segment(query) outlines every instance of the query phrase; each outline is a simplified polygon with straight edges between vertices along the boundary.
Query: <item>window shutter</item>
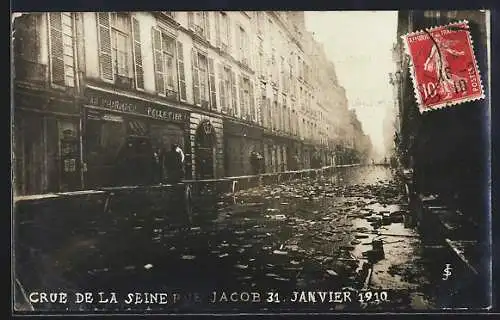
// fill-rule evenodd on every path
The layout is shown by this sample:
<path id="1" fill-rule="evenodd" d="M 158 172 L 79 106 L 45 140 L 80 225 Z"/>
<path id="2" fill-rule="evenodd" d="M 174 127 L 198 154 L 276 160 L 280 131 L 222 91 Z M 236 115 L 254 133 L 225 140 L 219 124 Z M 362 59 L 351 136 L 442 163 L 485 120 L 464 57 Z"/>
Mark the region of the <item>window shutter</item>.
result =
<path id="1" fill-rule="evenodd" d="M 107 12 L 97 12 L 98 26 L 99 50 L 99 58 L 101 78 L 113 81 L 114 79 L 113 65 L 112 54 L 111 33 L 110 22 L 110 14 Z"/>
<path id="2" fill-rule="evenodd" d="M 211 16 L 210 12 L 203 12 L 204 21 L 205 25 L 205 31 L 206 29 L 205 35 L 208 41 L 209 39 L 209 42 L 211 37 L 210 30 L 210 16 Z"/>
<path id="3" fill-rule="evenodd" d="M 212 58 L 208 58 L 208 64 L 209 84 L 210 98 L 211 108 L 214 110 L 218 109 L 217 108 L 217 100 L 216 87 L 215 72 L 214 61 Z"/>
<path id="4" fill-rule="evenodd" d="M 191 55 L 191 59 L 193 83 L 193 94 L 194 104 L 196 105 L 200 105 L 201 103 L 200 89 L 199 82 L 200 81 L 199 77 L 198 56 L 197 52 L 193 49 L 192 48 Z"/>
<path id="5" fill-rule="evenodd" d="M 226 105 L 225 91 L 224 84 L 225 84 L 224 79 L 224 66 L 221 64 L 219 64 L 219 91 L 220 103 L 221 111 L 225 113 Z"/>
<path id="6" fill-rule="evenodd" d="M 255 103 L 254 98 L 254 86 L 253 81 L 250 81 L 249 95 L 249 99 L 250 107 L 249 105 L 250 111 L 250 120 L 255 121 L 256 121 Z"/>
<path id="7" fill-rule="evenodd" d="M 188 27 L 190 30 L 194 29 L 194 12 L 188 12 Z"/>
<path id="8" fill-rule="evenodd" d="M 51 12 L 49 15 L 50 44 L 50 71 L 52 83 L 59 85 L 65 85 L 64 59 L 63 41 L 62 22 L 62 13 Z"/>
<path id="9" fill-rule="evenodd" d="M 232 106 L 231 110 L 232 115 L 235 115 L 237 112 L 237 88 L 236 79 L 234 71 L 232 71 L 230 72 L 231 76 L 231 96 Z"/>
<path id="10" fill-rule="evenodd" d="M 239 96 L 240 97 L 239 102 L 240 100 L 239 107 L 239 111 L 237 114 L 243 118 L 247 119 L 246 101 L 244 93 L 243 83 L 244 84 L 242 75 L 240 74 L 238 78 Z"/>
<path id="11" fill-rule="evenodd" d="M 220 26 L 221 12 L 217 12 L 214 12 L 215 17 L 215 29 L 216 43 L 216 47 L 220 48 L 221 47 L 221 43 Z"/>
<path id="12" fill-rule="evenodd" d="M 187 99 L 186 96 L 186 87 L 185 74 L 184 53 L 183 45 L 181 42 L 177 41 L 177 63 L 178 81 L 180 97 L 181 100 L 184 101 Z"/>
<path id="13" fill-rule="evenodd" d="M 136 18 L 132 17 L 132 24 L 133 46 L 134 64 L 136 87 L 138 89 L 144 89 L 144 75 L 143 66 L 142 51 L 142 47 L 140 35 L 140 26 L 139 22 Z"/>
<path id="14" fill-rule="evenodd" d="M 153 56 L 154 63 L 155 81 L 155 86 L 157 93 L 165 94 L 164 70 L 161 43 L 161 32 L 153 26 L 152 30 L 152 34 Z"/>

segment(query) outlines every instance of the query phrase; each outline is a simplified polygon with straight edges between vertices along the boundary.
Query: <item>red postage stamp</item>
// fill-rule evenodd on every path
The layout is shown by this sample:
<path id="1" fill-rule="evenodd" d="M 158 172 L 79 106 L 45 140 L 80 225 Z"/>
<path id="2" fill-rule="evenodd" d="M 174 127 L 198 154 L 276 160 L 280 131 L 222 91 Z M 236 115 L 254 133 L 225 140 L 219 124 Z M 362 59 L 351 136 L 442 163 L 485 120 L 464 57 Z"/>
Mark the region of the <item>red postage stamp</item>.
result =
<path id="1" fill-rule="evenodd" d="M 462 21 L 407 34 L 402 37 L 411 60 L 410 69 L 415 90 L 415 94 L 421 113 L 453 105 L 484 98 L 484 91 L 481 80 L 480 73 L 474 53 L 472 40 L 470 34 L 468 21 Z"/>

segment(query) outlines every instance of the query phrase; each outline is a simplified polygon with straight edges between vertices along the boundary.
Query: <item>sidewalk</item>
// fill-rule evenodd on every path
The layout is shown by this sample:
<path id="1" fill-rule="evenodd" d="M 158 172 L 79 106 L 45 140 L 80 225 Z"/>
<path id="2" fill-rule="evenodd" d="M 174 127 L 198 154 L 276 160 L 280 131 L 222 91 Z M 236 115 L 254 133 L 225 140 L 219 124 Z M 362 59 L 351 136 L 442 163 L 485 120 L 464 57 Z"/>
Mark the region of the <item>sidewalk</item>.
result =
<path id="1" fill-rule="evenodd" d="M 447 204 L 437 195 L 425 196 L 415 193 L 410 179 L 406 179 L 405 182 L 409 200 L 412 215 L 416 221 L 416 225 L 425 243 L 431 246 L 441 246 L 445 248 L 447 253 L 455 259 L 454 263 L 458 264 L 464 271 L 464 276 L 472 283 L 475 281 L 483 281 L 480 276 L 484 278 L 484 265 L 483 257 L 489 250 L 474 235 L 474 229 L 476 226 L 463 214 L 458 210 L 453 209 Z M 468 286 L 464 284 L 462 293 L 466 295 L 471 293 L 466 291 Z"/>
<path id="2" fill-rule="evenodd" d="M 335 171 L 344 168 L 359 166 L 357 163 L 350 165 L 329 166 L 319 169 L 307 169 L 295 171 L 289 171 L 273 173 L 266 173 L 258 175 L 236 176 L 212 179 L 196 180 L 184 180 L 177 184 L 164 184 L 141 186 L 131 186 L 105 187 L 94 190 L 86 190 L 70 192 L 31 195 L 14 197 L 14 203 L 17 205 L 24 203 L 33 203 L 42 204 L 54 201 L 61 201 L 71 199 L 81 199 L 87 201 L 98 200 L 102 200 L 112 196 L 134 193 L 134 195 L 146 192 L 154 193 L 189 187 L 193 193 L 206 191 L 207 188 L 213 191 L 225 193 L 232 193 L 238 190 L 242 190 L 262 185 L 280 183 L 298 179 L 312 178 L 316 178 L 324 174 L 331 174 Z"/>

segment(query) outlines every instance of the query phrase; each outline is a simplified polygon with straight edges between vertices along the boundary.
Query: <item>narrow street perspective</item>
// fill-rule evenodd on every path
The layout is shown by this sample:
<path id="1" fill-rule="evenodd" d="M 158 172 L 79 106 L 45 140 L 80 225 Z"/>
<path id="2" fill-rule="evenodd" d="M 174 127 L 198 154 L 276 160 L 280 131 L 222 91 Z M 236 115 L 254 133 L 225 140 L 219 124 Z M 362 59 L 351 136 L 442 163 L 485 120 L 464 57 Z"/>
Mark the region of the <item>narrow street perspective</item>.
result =
<path id="1" fill-rule="evenodd" d="M 488 51 L 488 11 L 337 11 L 59 12 L 15 13 L 12 18 L 13 64 L 12 172 L 13 178 L 12 311 L 19 314 L 122 313 L 193 314 L 392 312 L 425 312 L 488 309 L 491 305 L 491 233 L 489 199 Z"/>

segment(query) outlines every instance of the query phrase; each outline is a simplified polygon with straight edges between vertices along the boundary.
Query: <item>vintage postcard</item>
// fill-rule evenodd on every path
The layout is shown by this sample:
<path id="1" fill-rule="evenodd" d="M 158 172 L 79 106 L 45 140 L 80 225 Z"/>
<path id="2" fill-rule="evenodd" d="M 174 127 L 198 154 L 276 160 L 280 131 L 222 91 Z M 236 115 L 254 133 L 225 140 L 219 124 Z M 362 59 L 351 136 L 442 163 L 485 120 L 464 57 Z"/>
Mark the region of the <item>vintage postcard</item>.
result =
<path id="1" fill-rule="evenodd" d="M 16 12 L 12 14 L 12 122 L 12 309 L 15 314 L 126 313 L 191 314 L 249 314 L 485 311 L 491 309 L 490 114 L 489 84 L 490 16 L 489 10 L 402 11 L 266 11 Z"/>

